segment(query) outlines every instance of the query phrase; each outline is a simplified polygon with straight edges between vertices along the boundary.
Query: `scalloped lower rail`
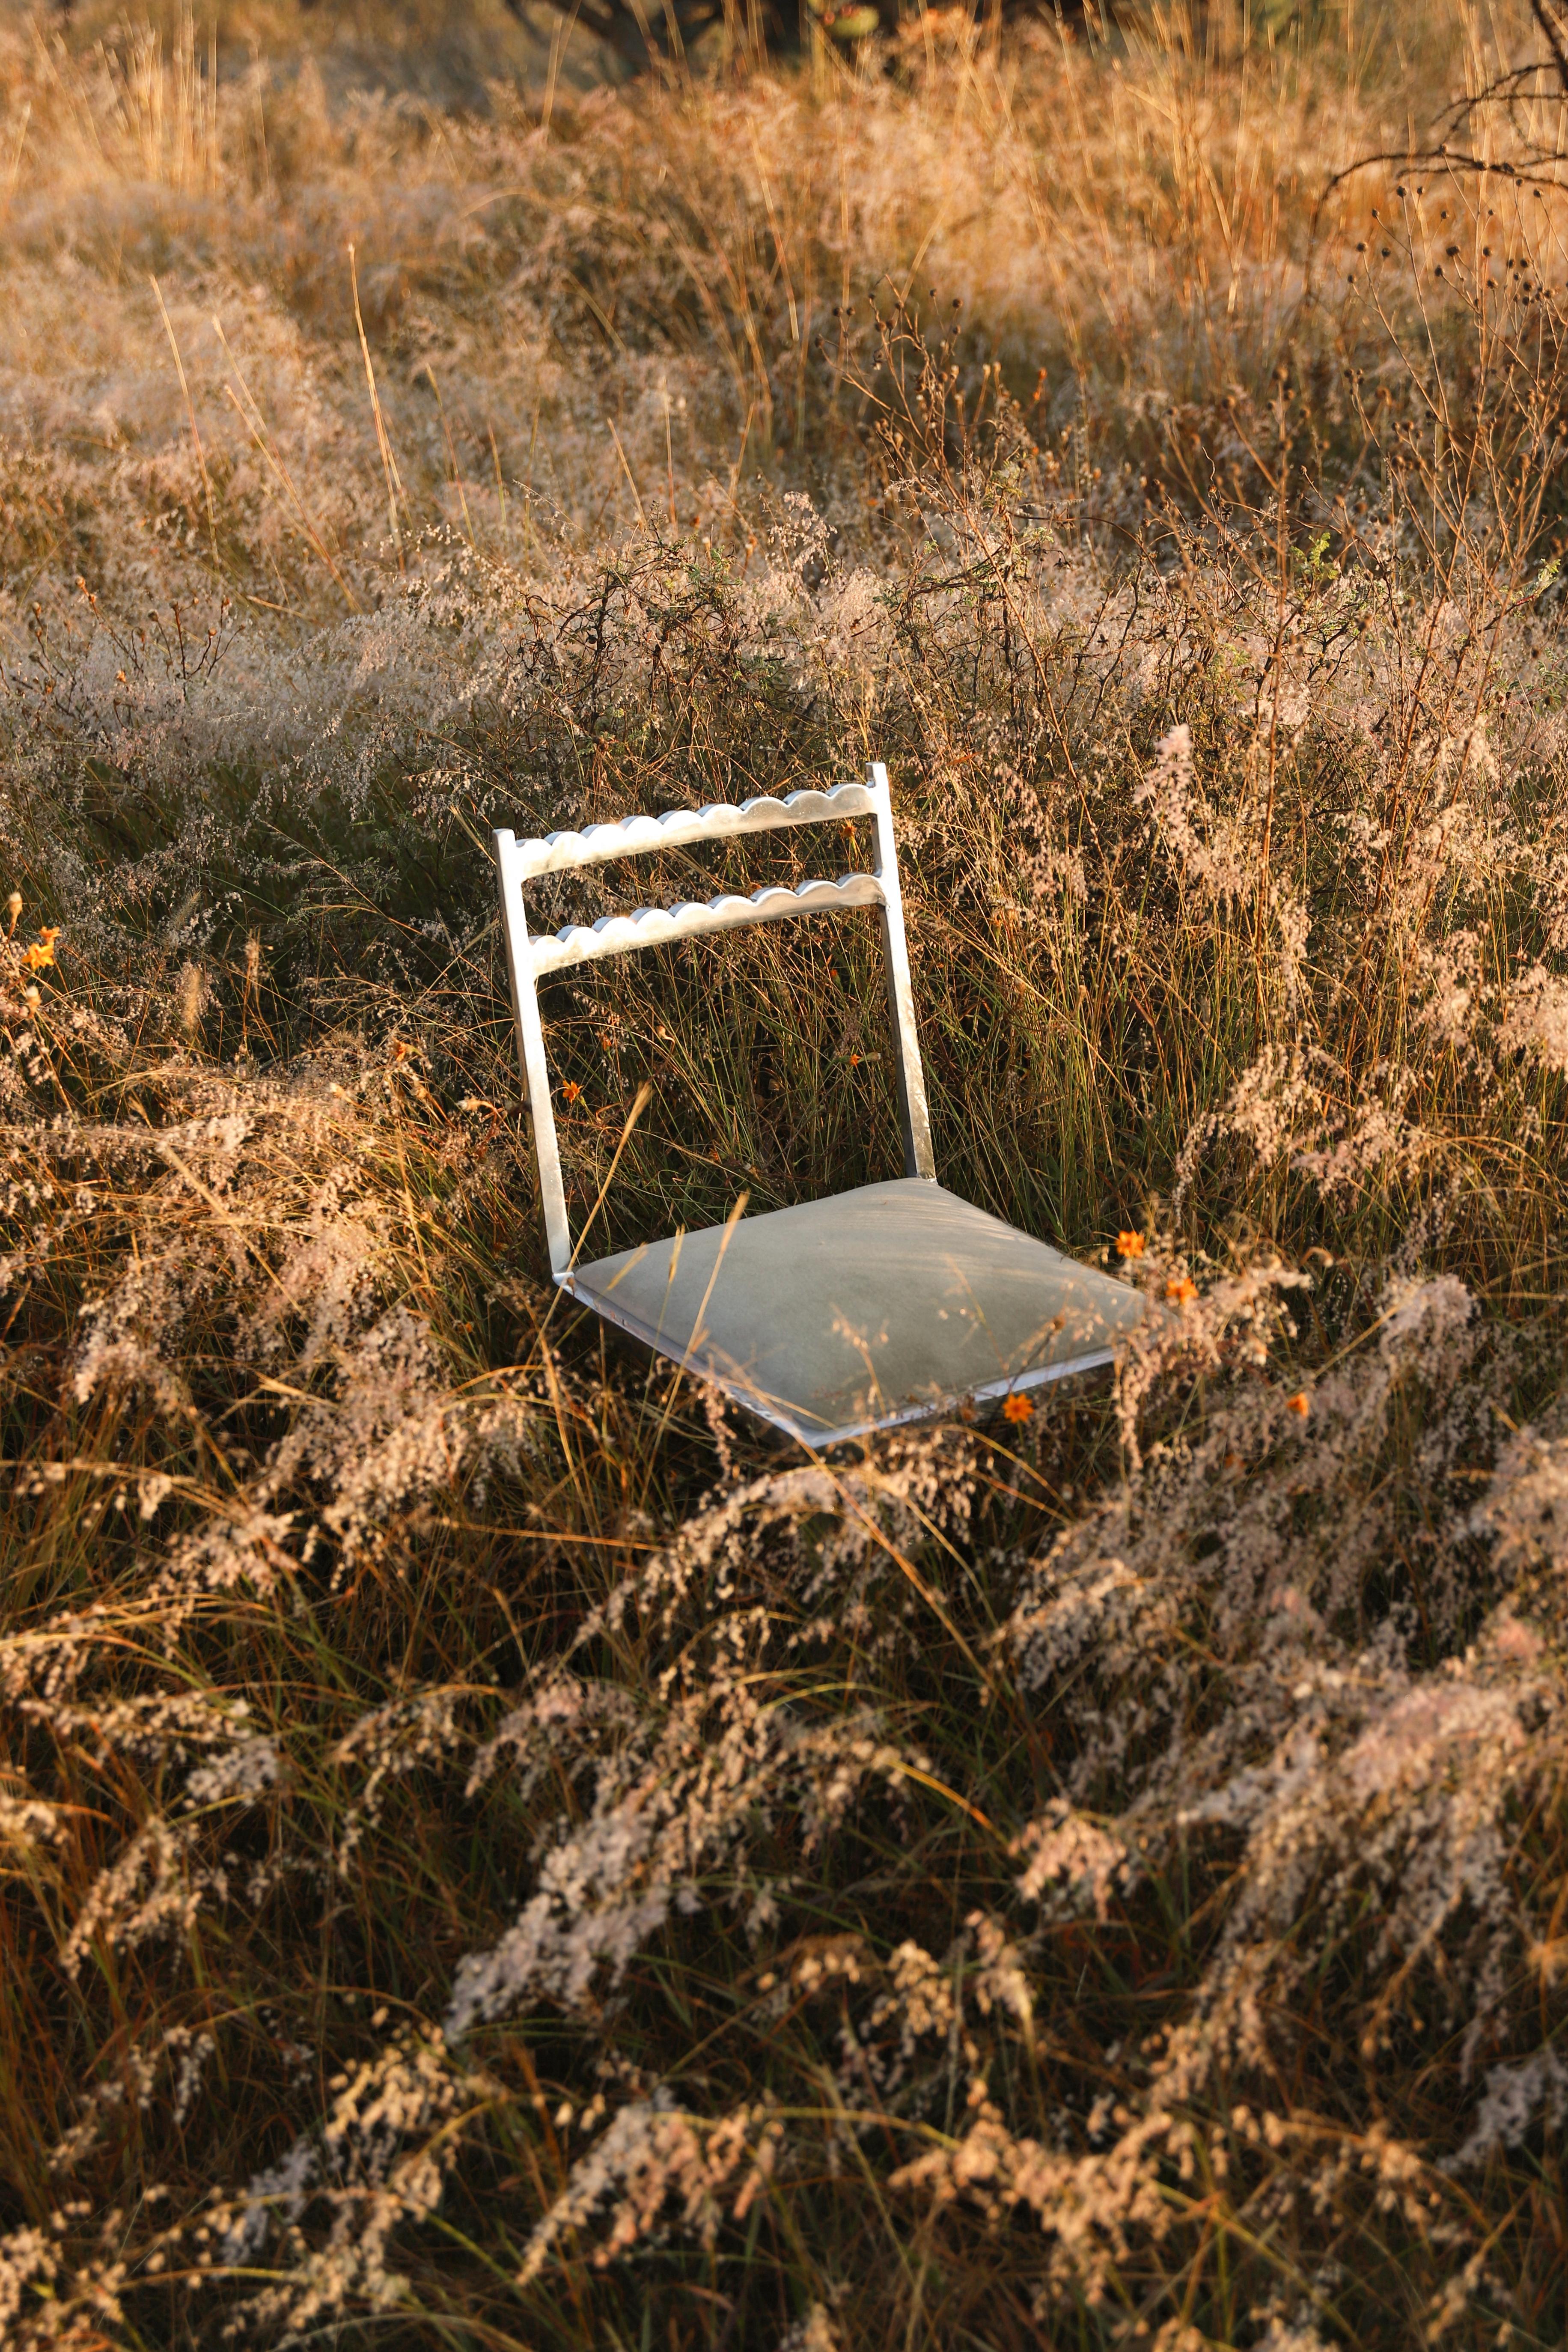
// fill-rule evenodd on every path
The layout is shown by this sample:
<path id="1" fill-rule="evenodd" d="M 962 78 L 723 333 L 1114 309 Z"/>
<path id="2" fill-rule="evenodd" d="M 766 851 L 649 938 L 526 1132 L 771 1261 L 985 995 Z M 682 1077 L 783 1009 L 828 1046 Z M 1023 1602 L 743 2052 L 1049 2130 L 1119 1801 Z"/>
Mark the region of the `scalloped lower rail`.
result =
<path id="1" fill-rule="evenodd" d="M 882 884 L 872 875 L 854 872 L 834 881 L 812 880 L 795 889 L 773 886 L 747 896 L 725 895 L 706 902 L 683 902 L 670 908 L 643 908 L 629 916 L 602 919 L 591 926 L 577 925 L 530 940 L 530 955 L 536 976 L 626 950 L 804 914 L 837 911 L 857 907 L 883 907 L 886 902 Z"/>

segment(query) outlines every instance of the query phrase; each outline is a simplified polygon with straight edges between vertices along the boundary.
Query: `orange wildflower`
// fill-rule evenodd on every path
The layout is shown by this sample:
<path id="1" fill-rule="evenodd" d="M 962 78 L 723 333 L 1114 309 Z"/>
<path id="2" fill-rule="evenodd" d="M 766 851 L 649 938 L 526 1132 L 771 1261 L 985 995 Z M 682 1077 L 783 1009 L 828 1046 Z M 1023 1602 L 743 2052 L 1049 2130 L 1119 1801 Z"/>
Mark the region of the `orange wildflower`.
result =
<path id="1" fill-rule="evenodd" d="M 59 927 L 46 927 L 41 930 L 39 940 L 27 948 L 26 961 L 29 969 L 36 971 L 56 964 L 54 943 L 59 935 Z"/>
<path id="2" fill-rule="evenodd" d="M 1307 1417 L 1310 1411 L 1310 1400 L 1305 1391 L 1301 1391 L 1295 1393 L 1287 1400 L 1287 1410 L 1303 1419 Z"/>
<path id="3" fill-rule="evenodd" d="M 1116 1244 L 1118 1255 L 1125 1259 L 1132 1259 L 1140 1257 L 1145 1253 L 1146 1238 L 1141 1232 L 1122 1231 L 1118 1234 Z"/>
<path id="4" fill-rule="evenodd" d="M 1187 1276 L 1166 1282 L 1165 1297 L 1184 1305 L 1198 1297 L 1196 1284 Z"/>
<path id="5" fill-rule="evenodd" d="M 1033 1403 L 1027 1396 L 1020 1393 L 1012 1393 L 1006 1398 L 1003 1409 L 1004 1417 L 1009 1423 L 1021 1423 L 1032 1418 L 1034 1411 Z"/>
<path id="6" fill-rule="evenodd" d="M 563 1099 L 569 1105 L 574 1104 L 582 1098 L 583 1089 L 577 1082 L 568 1080 L 562 1088 Z"/>

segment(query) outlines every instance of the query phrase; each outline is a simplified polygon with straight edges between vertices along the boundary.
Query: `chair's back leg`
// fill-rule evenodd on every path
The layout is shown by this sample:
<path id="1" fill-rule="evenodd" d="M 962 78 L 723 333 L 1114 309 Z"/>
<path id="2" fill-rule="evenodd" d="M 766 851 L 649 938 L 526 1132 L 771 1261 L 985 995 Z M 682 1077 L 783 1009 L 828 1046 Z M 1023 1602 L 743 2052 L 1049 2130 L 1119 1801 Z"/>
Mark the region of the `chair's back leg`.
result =
<path id="1" fill-rule="evenodd" d="M 569 1271 L 572 1247 L 551 1097 L 549 1076 L 513 833 L 499 830 L 494 834 L 505 944 L 514 1013 L 533 1128 L 541 1193 L 552 1271 L 556 1276 Z"/>
<path id="2" fill-rule="evenodd" d="M 897 1091 L 903 1136 L 906 1175 L 935 1180 L 934 1157 L 916 1024 L 887 770 L 880 762 L 871 762 L 868 779 L 876 796 L 877 856 L 876 873 L 885 901 L 879 914 L 890 1022 L 894 1035 Z"/>

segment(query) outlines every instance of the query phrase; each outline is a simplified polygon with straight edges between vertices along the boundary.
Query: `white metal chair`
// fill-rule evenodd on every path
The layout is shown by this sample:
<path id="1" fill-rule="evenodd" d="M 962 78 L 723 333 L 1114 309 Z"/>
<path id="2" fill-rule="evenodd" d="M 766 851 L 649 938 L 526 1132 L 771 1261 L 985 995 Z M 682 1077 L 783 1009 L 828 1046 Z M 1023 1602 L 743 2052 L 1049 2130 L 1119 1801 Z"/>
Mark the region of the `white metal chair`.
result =
<path id="1" fill-rule="evenodd" d="M 945 1411 L 967 1400 L 993 1400 L 1105 1364 L 1142 1312 L 1137 1291 L 1061 1255 L 950 1193 L 937 1184 L 914 1014 L 887 770 L 873 762 L 867 782 L 605 824 L 518 843 L 510 830 L 494 834 L 504 929 L 521 1058 L 532 1114 L 543 1213 L 554 1282 L 584 1306 L 730 1395 L 769 1423 L 815 1449 Z M 880 917 L 905 1160 L 905 1177 L 575 1264 L 570 1235 L 537 992 L 539 977 L 621 951 L 798 915 L 873 906 Z M 522 895 L 526 882 L 605 861 L 791 826 L 872 818 L 878 848 L 872 871 L 637 912 L 535 937 L 529 933 Z"/>

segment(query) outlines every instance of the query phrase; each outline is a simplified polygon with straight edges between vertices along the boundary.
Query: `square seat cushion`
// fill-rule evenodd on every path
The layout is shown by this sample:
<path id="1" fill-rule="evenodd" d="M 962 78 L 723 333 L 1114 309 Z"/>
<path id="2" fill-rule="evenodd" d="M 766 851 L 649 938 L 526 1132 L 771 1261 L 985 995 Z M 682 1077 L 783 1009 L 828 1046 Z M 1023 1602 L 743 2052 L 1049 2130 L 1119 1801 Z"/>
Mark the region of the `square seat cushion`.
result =
<path id="1" fill-rule="evenodd" d="M 793 1435 L 816 1446 L 931 1412 L 967 1398 L 994 1396 L 1106 1362 L 1140 1318 L 1143 1299 L 1131 1286 L 1078 1264 L 925 1179 L 908 1177 L 644 1245 L 574 1269 L 563 1284 L 583 1302 Z"/>

